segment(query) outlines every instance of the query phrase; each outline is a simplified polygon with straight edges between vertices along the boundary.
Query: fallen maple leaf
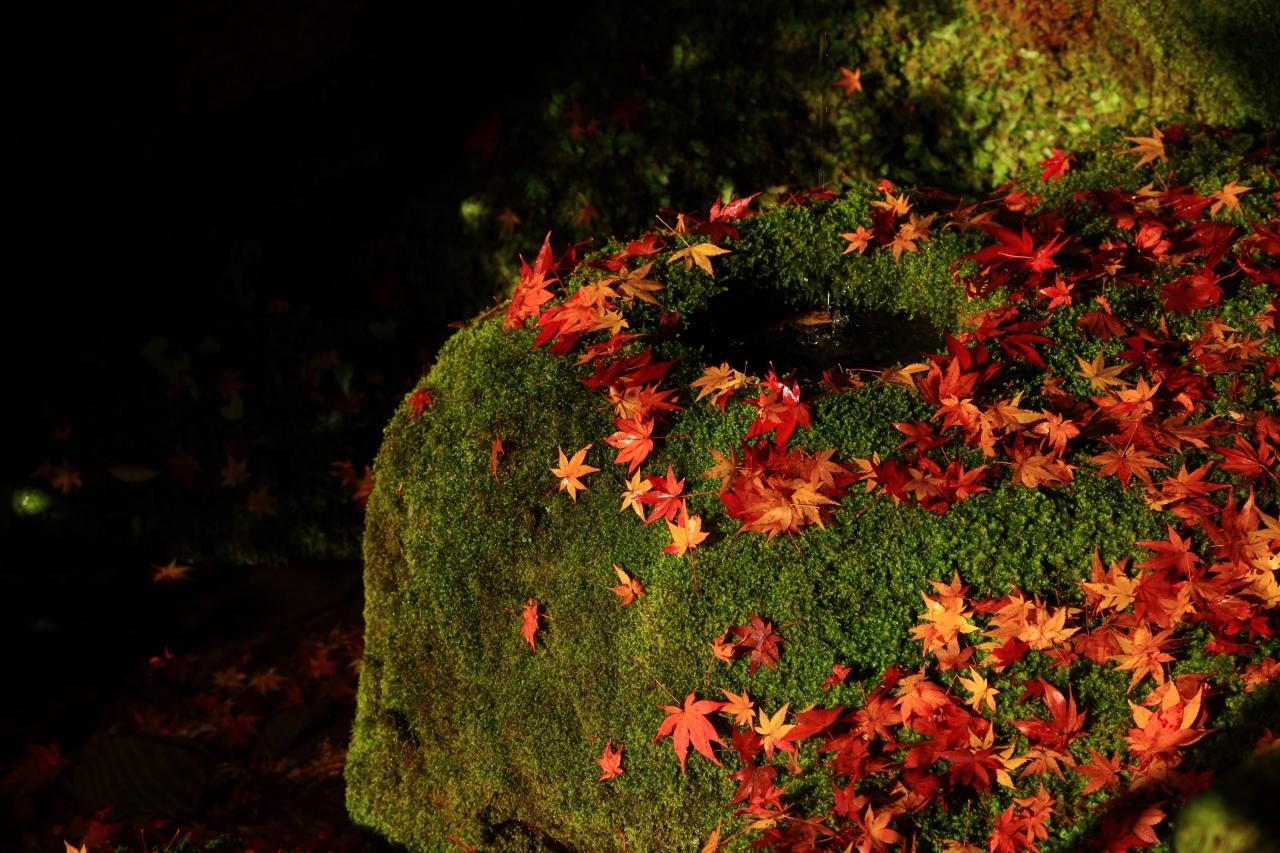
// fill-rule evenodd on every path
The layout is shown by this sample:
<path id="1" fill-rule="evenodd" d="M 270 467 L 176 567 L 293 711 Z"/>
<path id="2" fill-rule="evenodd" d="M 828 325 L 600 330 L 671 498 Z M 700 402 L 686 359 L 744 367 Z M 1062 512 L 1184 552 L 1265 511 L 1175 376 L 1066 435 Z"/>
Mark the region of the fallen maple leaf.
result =
<path id="1" fill-rule="evenodd" d="M 553 474 L 559 478 L 559 489 L 568 491 L 571 497 L 576 503 L 576 494 L 579 489 L 584 491 L 588 488 L 578 479 L 588 474 L 599 471 L 598 468 L 585 464 L 585 455 L 593 445 L 589 444 L 576 452 L 572 459 L 568 459 L 562 449 L 558 447 L 559 459 L 559 466 L 550 469 Z"/>
<path id="2" fill-rule="evenodd" d="M 610 591 L 619 596 L 620 600 L 619 605 L 624 607 L 633 603 L 638 598 L 645 594 L 643 585 L 614 563 L 613 568 L 620 582 L 619 586 L 609 587 Z"/>
<path id="3" fill-rule="evenodd" d="M 721 831 L 721 821 L 718 821 L 715 828 L 708 837 L 707 841 L 701 849 L 700 853 L 717 853 L 720 846 L 719 844 Z"/>
<path id="4" fill-rule="evenodd" d="M 695 264 L 710 276 L 714 277 L 711 261 L 712 257 L 730 253 L 728 250 L 709 242 L 688 244 L 685 248 L 675 252 L 668 258 L 668 264 L 683 258 L 687 271 Z"/>
<path id="5" fill-rule="evenodd" d="M 1239 204 L 1239 196 L 1250 191 L 1252 187 L 1240 184 L 1234 179 L 1223 186 L 1221 190 L 1212 194 L 1214 202 L 1210 208 L 1210 215 L 1214 216 L 1224 207 L 1230 211 L 1238 213 L 1240 209 Z"/>
<path id="6" fill-rule="evenodd" d="M 626 489 L 622 494 L 623 498 L 619 513 L 631 508 L 639 518 L 643 521 L 645 517 L 642 498 L 644 494 L 653 488 L 652 484 L 642 472 L 636 471 L 628 481 Z"/>
<path id="7" fill-rule="evenodd" d="M 690 692 L 685 698 L 683 708 L 671 705 L 660 707 L 669 713 L 661 724 L 653 742 L 657 742 L 667 736 L 673 736 L 673 747 L 678 759 L 682 773 L 684 772 L 688 748 L 691 743 L 698 752 L 718 766 L 723 766 L 712 750 L 711 742 L 724 745 L 707 716 L 722 707 L 725 703 L 712 700 L 697 700 L 694 692 Z"/>
<path id="8" fill-rule="evenodd" d="M 171 559 L 169 563 L 162 566 L 155 566 L 152 581 L 158 583 L 189 579 L 187 576 L 193 567 L 190 566 L 178 565 L 175 559 Z"/>
<path id="9" fill-rule="evenodd" d="M 732 717 L 736 726 L 750 726 L 755 713 L 754 704 L 746 691 L 739 695 L 722 688 L 722 692 L 729 701 L 722 707 L 721 712 L 727 716 Z"/>
<path id="10" fill-rule="evenodd" d="M 673 524 L 670 520 L 666 521 L 673 542 L 662 550 L 676 556 L 683 556 L 687 551 L 696 547 L 709 535 L 701 530 L 701 518 L 697 515 L 689 516 L 686 509 L 680 507 L 679 524 Z"/>
<path id="11" fill-rule="evenodd" d="M 860 255 L 864 253 L 874 235 L 873 231 L 867 229 L 863 226 L 859 226 L 856 230 L 852 232 L 841 233 L 840 236 L 850 244 L 843 250 L 842 254 L 848 254 L 852 252 L 857 251 Z"/>
<path id="12" fill-rule="evenodd" d="M 1115 386 L 1125 388 L 1129 386 L 1128 382 L 1120 378 L 1120 374 L 1130 366 L 1126 364 L 1110 366 L 1105 365 L 1102 351 L 1098 350 L 1091 362 L 1087 362 L 1077 355 L 1077 362 L 1081 369 L 1076 375 L 1083 377 L 1089 381 L 1091 391 L 1106 391 L 1109 386 Z"/>
<path id="13" fill-rule="evenodd" d="M 53 467 L 48 479 L 51 485 L 60 491 L 64 496 L 84 486 L 81 475 L 69 462 L 64 460 L 62 464 Z"/>
<path id="14" fill-rule="evenodd" d="M 504 448 L 503 443 L 500 437 L 495 436 L 492 441 L 489 468 L 491 475 L 496 482 L 498 479 L 498 464 L 499 458 L 504 452 Z"/>
<path id="15" fill-rule="evenodd" d="M 249 473 L 247 469 L 247 459 L 237 459 L 228 455 L 227 464 L 220 470 L 221 482 L 222 487 L 235 487 L 243 484 L 249 480 Z"/>
<path id="16" fill-rule="evenodd" d="M 701 376 L 691 383 L 691 387 L 700 390 L 695 402 L 711 395 L 709 406 L 714 407 L 718 405 L 723 413 L 734 391 L 747 386 L 749 379 L 747 375 L 729 366 L 728 362 L 723 362 L 717 367 L 707 367 Z"/>
<path id="17" fill-rule="evenodd" d="M 753 675 L 761 664 L 774 671 L 779 658 L 779 646 L 783 638 L 775 632 L 773 624 L 754 614 L 749 614 L 748 624 L 733 626 L 731 630 L 739 639 L 735 646 L 735 653 L 750 653 L 750 663 L 749 672 Z"/>
<path id="18" fill-rule="evenodd" d="M 789 703 L 783 705 L 779 711 L 771 717 L 760 711 L 759 716 L 759 724 L 753 730 L 762 737 L 761 744 L 765 751 L 766 757 L 771 757 L 775 748 L 790 752 L 795 752 L 795 746 L 789 742 L 788 736 L 791 731 L 796 728 L 795 724 L 784 724 L 784 720 L 789 707 Z"/>
<path id="19" fill-rule="evenodd" d="M 612 739 L 606 743 L 603 754 L 597 761 L 603 772 L 597 781 L 604 781 L 622 775 L 623 771 L 621 765 L 623 750 L 622 746 L 616 750 L 612 750 Z"/>
<path id="20" fill-rule="evenodd" d="M 1124 137 L 1128 141 L 1134 143 L 1134 147 L 1125 153 L 1141 155 L 1134 167 L 1136 169 L 1148 163 L 1158 160 L 1162 162 L 1167 162 L 1162 132 L 1153 125 L 1151 137 Z"/>
<path id="21" fill-rule="evenodd" d="M 532 650 L 536 650 L 535 636 L 539 628 L 540 615 L 539 610 L 539 604 L 535 598 L 529 597 L 522 610 L 522 622 L 521 635 Z"/>
<path id="22" fill-rule="evenodd" d="M 851 71 L 848 67 L 840 66 L 840 77 L 832 85 L 835 87 L 845 89 L 845 97 L 850 97 L 855 92 L 863 91 L 860 78 L 861 72 L 860 68 Z"/>
<path id="23" fill-rule="evenodd" d="M 423 388 L 415 391 L 409 398 L 407 420 L 411 421 L 420 416 L 426 408 L 434 407 L 434 400 L 429 390 Z"/>
<path id="24" fill-rule="evenodd" d="M 959 682 L 971 696 L 966 703 L 976 711 L 980 712 L 984 703 L 993 714 L 996 710 L 995 696 L 1001 691 L 989 686 L 985 678 L 975 670 L 971 668 L 967 671 L 971 674 L 969 678 L 960 677 Z"/>
<path id="25" fill-rule="evenodd" d="M 1038 165 L 1043 168 L 1040 180 L 1044 182 L 1052 180 L 1057 181 L 1069 170 L 1074 157 L 1056 148 L 1051 148 L 1051 156 L 1039 162 Z"/>
<path id="26" fill-rule="evenodd" d="M 553 274 L 555 265 L 550 244 L 550 232 L 548 232 L 532 268 L 521 257 L 521 271 L 520 278 L 514 290 L 504 323 L 504 328 L 508 330 L 522 328 L 528 319 L 538 317 L 541 312 L 541 306 L 555 297 L 548 288 L 551 283 L 547 277 Z"/>
<path id="27" fill-rule="evenodd" d="M 266 516 L 276 514 L 276 498 L 269 494 L 269 487 L 265 485 L 258 489 L 251 491 L 246 500 L 246 507 L 250 513 L 260 520 Z"/>
<path id="28" fill-rule="evenodd" d="M 710 643 L 714 658 L 724 663 L 731 663 L 735 656 L 735 644 L 727 641 L 728 629 L 726 629 L 717 640 Z"/>

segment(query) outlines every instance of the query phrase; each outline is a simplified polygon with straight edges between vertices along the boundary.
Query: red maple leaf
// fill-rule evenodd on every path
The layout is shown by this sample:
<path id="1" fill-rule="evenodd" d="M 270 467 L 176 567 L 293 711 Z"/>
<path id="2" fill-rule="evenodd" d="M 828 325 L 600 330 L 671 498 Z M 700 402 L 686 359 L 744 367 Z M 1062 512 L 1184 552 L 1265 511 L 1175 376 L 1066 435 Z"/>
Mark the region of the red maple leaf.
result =
<path id="1" fill-rule="evenodd" d="M 618 429 L 605 440 L 608 444 L 618 449 L 614 464 L 628 464 L 628 473 L 633 472 L 653 450 L 654 442 L 651 436 L 655 423 L 649 418 L 618 418 L 615 422 Z"/>
<path id="2" fill-rule="evenodd" d="M 692 744 L 698 752 L 718 766 L 722 766 L 712 750 L 711 742 L 723 744 L 707 716 L 720 709 L 725 703 L 712 700 L 697 700 L 694 691 L 686 696 L 683 707 L 669 705 L 660 707 L 669 714 L 662 722 L 654 739 L 655 743 L 667 736 L 673 736 L 673 746 L 683 774 L 689 745 Z"/>
<path id="3" fill-rule="evenodd" d="M 748 215 L 748 208 L 751 203 L 760 193 L 755 193 L 743 198 L 732 200 L 723 206 L 718 199 L 711 206 L 707 223 L 699 229 L 699 232 L 709 234 L 712 243 L 718 243 L 724 238 L 741 239 L 737 228 L 727 223 L 744 218 Z"/>
<path id="4" fill-rule="evenodd" d="M 782 641 L 782 637 L 774 631 L 774 627 L 771 622 L 762 619 L 754 614 L 749 614 L 749 622 L 744 625 L 732 626 L 731 631 L 740 638 L 734 646 L 736 654 L 750 653 L 749 673 L 753 674 L 762 663 L 773 671 L 779 659 L 779 645 Z"/>
<path id="5" fill-rule="evenodd" d="M 508 330 L 518 329 L 524 326 L 526 320 L 539 317 L 541 306 L 552 299 L 553 295 L 548 288 L 551 282 L 547 279 L 554 271 L 554 261 L 550 244 L 550 232 L 548 232 L 532 268 L 521 257 L 521 275 L 514 292 L 504 323 L 504 328 Z"/>
<path id="6" fill-rule="evenodd" d="M 651 524 L 661 518 L 671 522 L 685 507 L 683 492 L 685 481 L 675 479 L 672 467 L 669 463 L 665 477 L 654 475 L 647 477 L 652 487 L 636 499 L 641 504 L 654 507 L 646 520 L 644 524 Z"/>
<path id="7" fill-rule="evenodd" d="M 1069 170 L 1074 157 L 1056 148 L 1051 148 L 1051 156 L 1039 162 L 1038 165 L 1042 167 L 1041 182 L 1060 180 L 1062 176 Z"/>
<path id="8" fill-rule="evenodd" d="M 413 420 L 421 415 L 426 408 L 434 406 L 434 400 L 429 390 L 422 388 L 413 392 L 408 401 L 408 409 L 407 420 Z"/>
<path id="9" fill-rule="evenodd" d="M 1077 765 L 1076 772 L 1089 780 L 1080 795 L 1085 796 L 1099 790 L 1109 790 L 1120 783 L 1119 774 L 1123 768 L 1118 755 L 1114 755 L 1109 759 L 1089 747 L 1091 761 Z"/>

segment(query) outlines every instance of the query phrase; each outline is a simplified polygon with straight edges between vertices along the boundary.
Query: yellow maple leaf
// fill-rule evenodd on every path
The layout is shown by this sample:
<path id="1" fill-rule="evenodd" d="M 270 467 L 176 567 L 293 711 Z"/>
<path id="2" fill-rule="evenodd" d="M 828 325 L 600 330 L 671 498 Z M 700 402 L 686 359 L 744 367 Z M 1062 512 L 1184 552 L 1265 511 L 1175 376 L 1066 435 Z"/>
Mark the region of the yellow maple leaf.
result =
<path id="1" fill-rule="evenodd" d="M 929 365 L 925 363 L 912 363 L 901 367 L 886 368 L 880 372 L 879 378 L 882 382 L 907 388 L 914 389 L 915 384 L 911 377 L 915 374 L 929 370 Z"/>
<path id="2" fill-rule="evenodd" d="M 767 756 L 771 756 L 774 749 L 790 750 L 796 748 L 785 740 L 787 735 L 794 728 L 796 724 L 784 724 L 784 720 L 789 707 L 789 702 L 770 718 L 762 711 L 758 712 L 760 725 L 754 726 L 754 731 L 762 736 L 761 743 L 765 750 Z"/>
<path id="3" fill-rule="evenodd" d="M 731 252 L 710 242 L 689 244 L 685 248 L 675 252 L 668 258 L 668 264 L 683 258 L 687 270 L 692 268 L 695 264 L 710 276 L 715 277 L 710 258 Z"/>
<path id="4" fill-rule="evenodd" d="M 626 486 L 626 490 L 622 494 L 622 502 L 619 513 L 631 508 L 642 521 L 645 519 L 645 510 L 639 500 L 640 496 L 652 489 L 652 484 L 642 472 L 637 469 L 631 477 Z"/>
<path id="5" fill-rule="evenodd" d="M 655 279 L 648 278 L 653 265 L 651 261 L 617 279 L 618 287 L 623 298 L 628 302 L 638 299 L 656 306 L 660 304 L 652 294 L 664 289 L 663 285 Z M 611 277 L 608 281 L 614 281 Z"/>
<path id="6" fill-rule="evenodd" d="M 1134 143 L 1134 147 L 1125 153 L 1141 155 L 1134 167 L 1136 169 L 1146 164 L 1154 161 L 1167 162 L 1167 158 L 1164 145 L 1162 132 L 1153 125 L 1151 137 L 1124 137 L 1128 141 Z"/>
<path id="7" fill-rule="evenodd" d="M 1089 363 L 1077 355 L 1077 361 L 1081 369 L 1076 375 L 1086 378 L 1089 382 L 1091 391 L 1104 391 L 1110 386 L 1127 388 L 1130 383 L 1118 377 L 1129 365 L 1106 366 L 1100 350 Z"/>
<path id="8" fill-rule="evenodd" d="M 958 680 L 970 695 L 966 703 L 976 711 L 980 712 L 984 703 L 992 713 L 996 710 L 995 697 L 1001 691 L 989 686 L 985 678 L 975 670 L 969 668 L 970 677 L 966 678 L 962 676 Z"/>
<path id="9" fill-rule="evenodd" d="M 709 406 L 714 407 L 718 404 L 722 405 L 734 391 L 747 385 L 750 377 L 730 366 L 726 361 L 717 367 L 707 366 L 701 376 L 691 383 L 691 387 L 700 390 L 695 402 L 711 395 Z"/>
<path id="10" fill-rule="evenodd" d="M 1239 197 L 1250 191 L 1252 187 L 1240 184 L 1234 179 L 1210 196 L 1215 200 L 1210 209 L 1210 215 L 1214 216 L 1224 207 L 1233 212 L 1239 213 Z"/>
<path id="11" fill-rule="evenodd" d="M 576 452 L 571 459 L 567 458 L 562 449 L 558 447 L 559 459 L 559 466 L 550 469 L 553 474 L 559 478 L 559 489 L 568 491 L 571 497 L 575 502 L 577 490 L 588 490 L 580 478 L 590 473 L 600 471 L 596 467 L 585 464 L 585 455 L 593 445 L 589 444 Z"/>
<path id="12" fill-rule="evenodd" d="M 715 465 L 698 475 L 705 479 L 717 479 L 720 483 L 719 490 L 722 492 L 727 491 L 734 478 L 737 467 L 736 454 L 732 448 L 727 456 L 714 448 L 709 450 L 716 461 Z"/>

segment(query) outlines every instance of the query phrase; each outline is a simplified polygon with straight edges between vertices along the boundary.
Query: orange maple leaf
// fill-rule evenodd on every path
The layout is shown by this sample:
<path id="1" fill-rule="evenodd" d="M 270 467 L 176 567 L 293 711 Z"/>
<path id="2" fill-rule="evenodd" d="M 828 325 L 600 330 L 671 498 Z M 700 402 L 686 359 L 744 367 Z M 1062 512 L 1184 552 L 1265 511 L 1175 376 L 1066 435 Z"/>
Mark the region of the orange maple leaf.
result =
<path id="1" fill-rule="evenodd" d="M 722 688 L 722 691 L 729 701 L 722 707 L 721 712 L 728 716 L 733 718 L 735 725 L 742 726 L 750 726 L 755 713 L 754 704 L 746 691 L 739 695 Z"/>
<path id="2" fill-rule="evenodd" d="M 700 389 L 695 402 L 709 395 L 712 397 L 708 404 L 713 408 L 719 406 L 723 412 L 734 391 L 745 386 L 749 379 L 747 375 L 729 366 L 728 362 L 723 362 L 719 367 L 706 367 L 701 377 L 691 383 L 691 387 Z"/>
<path id="3" fill-rule="evenodd" d="M 840 78 L 835 81 L 832 86 L 843 89 L 846 97 L 852 96 L 854 92 L 858 92 L 863 91 L 860 78 L 861 72 L 860 68 L 853 70 L 843 66 L 839 68 L 840 74 Z"/>
<path id="4" fill-rule="evenodd" d="M 571 459 L 567 458 L 562 449 L 558 447 L 559 459 L 559 466 L 550 469 L 553 474 L 559 478 L 559 489 L 568 491 L 572 500 L 576 501 L 576 494 L 579 489 L 584 491 L 588 488 L 581 482 L 580 478 L 588 474 L 599 471 L 596 467 L 585 464 L 585 455 L 593 445 L 589 444 L 576 452 Z"/>
<path id="5" fill-rule="evenodd" d="M 620 600 L 619 604 L 623 607 L 633 603 L 637 598 L 645 595 L 644 586 L 614 563 L 613 568 L 620 583 L 618 586 L 609 587 L 610 591 L 619 596 Z"/>
<path id="6" fill-rule="evenodd" d="M 727 641 L 729 630 L 727 627 L 717 640 L 709 644 L 716 659 L 724 663 L 732 663 L 736 655 L 736 643 Z"/>
<path id="7" fill-rule="evenodd" d="M 603 772 L 597 781 L 604 781 L 622 775 L 623 771 L 621 767 L 623 748 L 619 747 L 616 751 L 612 747 L 611 738 L 606 744 L 603 754 L 597 761 Z"/>
<path id="8" fill-rule="evenodd" d="M 981 706 L 985 704 L 990 712 L 994 713 L 996 709 L 995 697 L 1000 691 L 989 686 L 985 678 L 975 670 L 971 668 L 968 670 L 970 678 L 960 677 L 958 682 L 971 694 L 967 704 L 976 711 L 981 712 Z"/>
<path id="9" fill-rule="evenodd" d="M 852 232 L 841 233 L 839 236 L 846 240 L 849 244 L 841 254 L 848 254 L 857 251 L 860 255 L 864 253 L 874 235 L 873 231 L 867 229 L 863 226 L 858 226 L 856 230 Z"/>
<path id="10" fill-rule="evenodd" d="M 539 604 L 535 598 L 529 597 L 522 610 L 522 620 L 521 635 L 528 644 L 531 649 L 536 651 L 535 637 L 539 629 L 540 614 L 539 609 Z"/>
<path id="11" fill-rule="evenodd" d="M 504 446 L 501 438 L 496 435 L 492 441 L 491 448 L 489 467 L 491 475 L 496 482 L 499 479 L 498 474 L 498 465 L 500 456 L 504 454 Z"/>
<path id="12" fill-rule="evenodd" d="M 619 513 L 631 508 L 642 521 L 646 518 L 641 497 L 653 488 L 652 484 L 642 472 L 636 471 L 632 475 L 627 484 L 626 490 L 621 494 L 623 498 Z"/>
<path id="13" fill-rule="evenodd" d="M 164 582 L 169 582 L 188 579 L 188 573 L 192 570 L 192 566 L 178 565 L 175 559 L 171 559 L 169 563 L 161 566 L 155 566 L 152 580 L 157 583 Z"/>
<path id="14" fill-rule="evenodd" d="M 712 700 L 697 700 L 694 692 L 690 692 L 685 698 L 683 707 L 669 705 L 660 707 L 669 713 L 661 724 L 654 739 L 654 743 L 668 736 L 673 736 L 673 746 L 683 774 L 689 745 L 692 744 L 698 752 L 718 766 L 723 766 L 712 750 L 711 742 L 723 744 L 707 716 L 722 707 L 725 703 Z"/>
<path id="15" fill-rule="evenodd" d="M 679 556 L 685 555 L 687 551 L 696 547 L 707 538 L 708 534 L 701 531 L 701 518 L 697 515 L 690 516 L 685 508 L 680 507 L 679 524 L 674 524 L 670 520 L 666 521 L 673 542 L 664 548 L 664 552 Z"/>

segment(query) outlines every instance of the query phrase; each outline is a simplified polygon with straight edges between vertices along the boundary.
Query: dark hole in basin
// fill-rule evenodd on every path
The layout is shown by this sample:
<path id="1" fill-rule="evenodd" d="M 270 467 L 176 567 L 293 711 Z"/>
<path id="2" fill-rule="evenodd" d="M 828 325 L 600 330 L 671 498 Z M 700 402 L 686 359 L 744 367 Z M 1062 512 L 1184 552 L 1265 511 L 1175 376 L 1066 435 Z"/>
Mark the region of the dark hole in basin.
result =
<path id="1" fill-rule="evenodd" d="M 770 295 L 727 292 L 713 298 L 706 309 L 690 318 L 682 337 L 692 345 L 703 348 L 708 363 L 727 361 L 731 366 L 761 374 L 772 366 L 780 377 L 792 372 L 803 382 L 819 382 L 824 371 L 832 367 L 879 369 L 898 363 L 922 360 L 923 353 L 940 351 L 944 342 L 944 334 L 928 322 L 893 313 L 820 307 L 805 311 L 786 308 Z"/>

